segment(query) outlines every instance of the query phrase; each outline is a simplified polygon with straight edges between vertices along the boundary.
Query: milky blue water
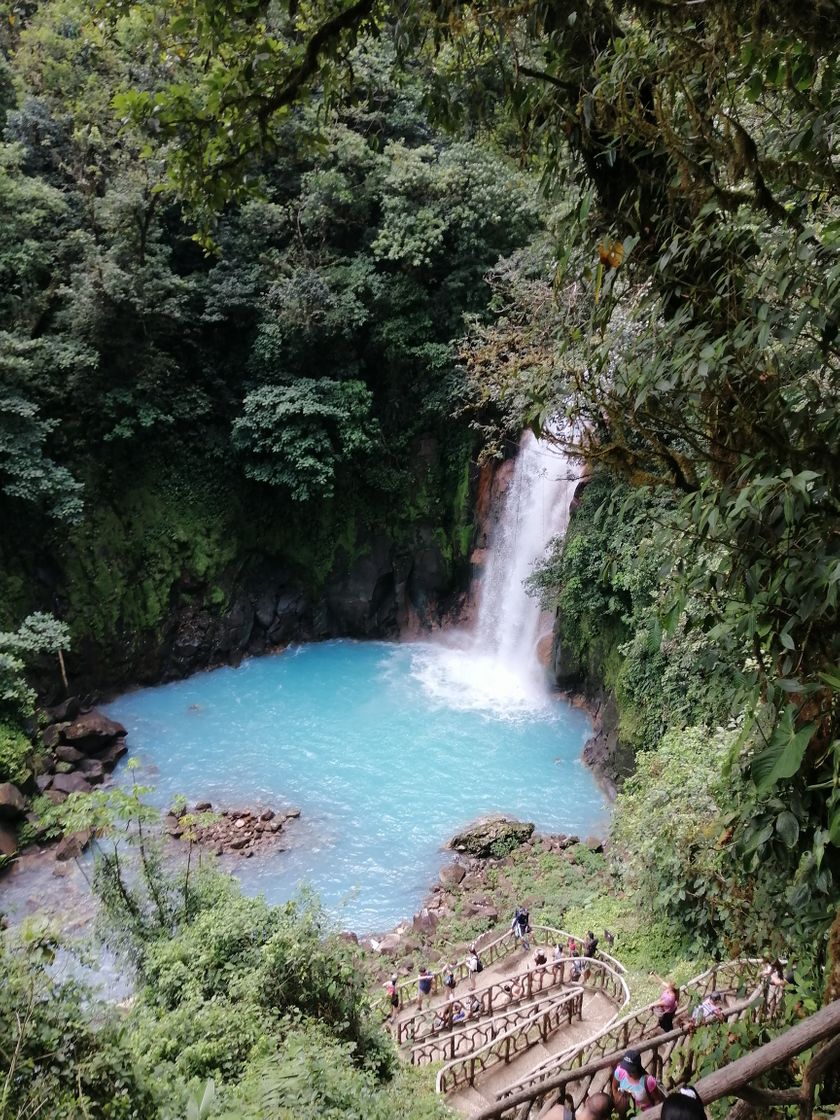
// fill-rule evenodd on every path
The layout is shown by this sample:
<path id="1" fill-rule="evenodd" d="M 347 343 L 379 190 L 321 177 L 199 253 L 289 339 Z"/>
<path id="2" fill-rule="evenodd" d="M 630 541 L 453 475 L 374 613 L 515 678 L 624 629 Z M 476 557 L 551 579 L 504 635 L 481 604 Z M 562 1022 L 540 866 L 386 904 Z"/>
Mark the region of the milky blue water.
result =
<path id="1" fill-rule="evenodd" d="M 231 855 L 221 865 L 234 869 L 248 892 L 262 891 L 271 902 L 285 900 L 304 882 L 312 885 L 342 925 L 360 933 L 384 930 L 415 913 L 447 855 L 441 847 L 457 829 L 483 814 L 501 812 L 535 822 L 539 830 L 589 834 L 603 829 L 607 815 L 605 800 L 579 755 L 591 728 L 587 716 L 558 699 L 533 706 L 495 705 L 484 696 L 473 704 L 460 682 L 449 689 L 439 687 L 439 647 L 430 642 L 397 644 L 332 641 L 292 648 L 282 653 L 199 674 L 183 681 L 131 692 L 107 706 L 107 713 L 127 726 L 130 755 L 140 760 L 139 780 L 155 785 L 151 800 L 165 808 L 178 793 L 222 807 L 299 807 L 302 817 L 287 829 L 288 850 L 247 859 Z M 450 649 L 445 657 L 462 659 Z"/>

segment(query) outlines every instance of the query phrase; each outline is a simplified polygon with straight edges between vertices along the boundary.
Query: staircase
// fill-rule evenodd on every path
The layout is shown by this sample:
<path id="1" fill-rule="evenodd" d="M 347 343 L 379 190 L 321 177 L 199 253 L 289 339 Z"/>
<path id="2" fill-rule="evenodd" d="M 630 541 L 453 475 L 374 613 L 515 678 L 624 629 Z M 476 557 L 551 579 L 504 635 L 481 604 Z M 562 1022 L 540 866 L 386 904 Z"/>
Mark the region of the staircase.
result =
<path id="1" fill-rule="evenodd" d="M 406 1002 L 416 980 L 403 983 L 401 1006 L 391 1027 L 405 1060 L 417 1065 L 444 1062 L 435 1084 L 457 1111 L 476 1120 L 526 1120 L 567 1095 L 579 1106 L 588 1094 L 608 1086 L 615 1065 L 629 1045 L 641 1051 L 647 1069 L 665 1084 L 687 1072 L 679 1059 L 694 1031 L 689 1024 L 661 1035 L 654 1003 L 618 1018 L 630 999 L 622 965 L 612 957 L 580 958 L 585 970 L 578 983 L 563 983 L 551 963 L 541 968 L 528 967 L 530 952 L 524 954 L 508 932 L 479 948 L 485 968 L 474 991 L 460 982 L 452 999 L 436 993 L 429 1008 L 418 1012 Z M 686 1013 L 685 997 L 696 1003 L 715 989 L 726 996 L 726 1019 L 771 1017 L 777 1005 L 768 1003 L 762 960 L 745 959 L 714 966 L 682 986 L 681 1011 Z M 551 927 L 536 927 L 532 936 L 534 944 L 563 944 L 569 935 Z M 464 1021 L 454 1021 L 453 1009 L 460 1005 L 467 1011 Z M 455 974 L 467 982 L 466 966 Z"/>

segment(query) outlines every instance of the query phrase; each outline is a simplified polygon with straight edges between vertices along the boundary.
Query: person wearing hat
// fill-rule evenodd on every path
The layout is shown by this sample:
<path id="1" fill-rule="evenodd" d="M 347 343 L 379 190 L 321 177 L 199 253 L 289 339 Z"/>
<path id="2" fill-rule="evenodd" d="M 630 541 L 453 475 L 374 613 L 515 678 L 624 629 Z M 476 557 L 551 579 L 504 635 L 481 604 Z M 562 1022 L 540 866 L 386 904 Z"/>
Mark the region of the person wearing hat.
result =
<path id="1" fill-rule="evenodd" d="M 639 1050 L 631 1049 L 626 1052 L 614 1072 L 611 1086 L 613 1099 L 619 1116 L 624 1117 L 632 1103 L 638 1111 L 644 1111 L 663 1101 L 663 1095 L 655 1078 L 646 1072 L 642 1064 Z"/>

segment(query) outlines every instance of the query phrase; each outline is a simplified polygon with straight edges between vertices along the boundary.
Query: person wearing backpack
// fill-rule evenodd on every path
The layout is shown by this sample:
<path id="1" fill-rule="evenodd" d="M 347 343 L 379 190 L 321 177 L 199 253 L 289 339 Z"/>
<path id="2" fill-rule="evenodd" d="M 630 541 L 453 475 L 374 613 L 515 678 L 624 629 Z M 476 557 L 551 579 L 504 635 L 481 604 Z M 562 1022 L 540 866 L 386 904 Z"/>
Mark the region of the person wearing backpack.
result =
<path id="1" fill-rule="evenodd" d="M 468 971 L 468 986 L 470 990 L 475 990 L 475 978 L 477 974 L 483 971 L 483 966 L 475 944 L 470 946 L 468 955 L 466 959 L 466 964 Z"/>
<path id="2" fill-rule="evenodd" d="M 454 998 L 454 992 L 457 982 L 455 975 L 453 964 L 447 964 L 443 970 L 443 984 L 446 989 L 447 1000 L 451 1002 Z"/>
<path id="3" fill-rule="evenodd" d="M 530 931 L 530 921 L 528 908 L 523 907 L 517 907 L 513 919 L 511 928 L 515 939 L 521 941 L 522 946 L 526 951 L 530 951 L 530 944 L 528 938 L 528 934 Z"/>
<path id="4" fill-rule="evenodd" d="M 418 980 L 418 997 L 417 1002 L 418 1010 L 422 1011 L 425 1000 L 430 1005 L 433 982 L 433 976 L 426 967 L 421 967 L 419 971 Z"/>
<path id="5" fill-rule="evenodd" d="M 389 1019 L 393 1022 L 396 1018 L 397 1013 L 399 1008 L 400 1000 L 397 984 L 398 978 L 397 974 L 393 974 L 385 985 L 386 994 L 391 1009 L 389 1015 Z"/>
<path id="6" fill-rule="evenodd" d="M 637 1111 L 646 1111 L 662 1101 L 664 1096 L 655 1078 L 644 1069 L 639 1051 L 632 1048 L 626 1052 L 615 1069 L 611 1083 L 613 1100 L 620 1117 L 624 1117 L 632 1103 Z"/>

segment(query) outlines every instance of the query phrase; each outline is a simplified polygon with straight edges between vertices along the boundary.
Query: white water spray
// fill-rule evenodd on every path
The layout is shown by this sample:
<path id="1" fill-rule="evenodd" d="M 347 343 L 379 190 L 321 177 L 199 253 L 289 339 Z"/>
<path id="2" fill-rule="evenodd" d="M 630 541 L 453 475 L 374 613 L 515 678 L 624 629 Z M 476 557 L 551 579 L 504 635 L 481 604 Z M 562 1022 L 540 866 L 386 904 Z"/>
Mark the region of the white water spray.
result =
<path id="1" fill-rule="evenodd" d="M 538 599 L 527 592 L 525 582 L 543 557 L 552 539 L 565 533 L 577 477 L 570 462 L 561 452 L 527 432 L 523 435 L 511 480 L 490 539 L 488 557 L 480 588 L 477 620 L 473 632 L 447 636 L 447 645 L 431 647 L 415 669 L 428 693 L 455 707 L 490 709 L 496 714 L 518 715 L 544 705 L 549 699 L 546 671 L 539 659 L 540 640 L 551 633 L 552 617 L 541 610 Z"/>

